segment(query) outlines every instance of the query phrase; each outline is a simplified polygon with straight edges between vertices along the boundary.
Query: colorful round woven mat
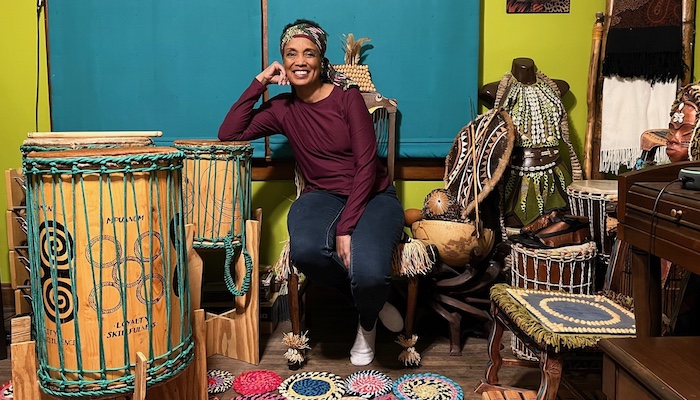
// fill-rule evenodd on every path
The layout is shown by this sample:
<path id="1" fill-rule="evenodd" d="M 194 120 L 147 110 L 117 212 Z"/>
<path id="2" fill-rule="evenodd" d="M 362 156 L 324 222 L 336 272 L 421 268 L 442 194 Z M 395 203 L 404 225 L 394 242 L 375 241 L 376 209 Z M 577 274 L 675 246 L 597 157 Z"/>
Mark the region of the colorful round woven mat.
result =
<path id="1" fill-rule="evenodd" d="M 384 373 L 374 370 L 365 370 L 361 371 L 357 371 L 346 378 L 345 383 L 346 391 L 348 395 L 370 398 L 386 394 L 392 391 L 392 380 Z"/>
<path id="2" fill-rule="evenodd" d="M 384 395 L 375 397 L 374 400 L 397 400 L 397 397 L 392 393 L 391 393 Z"/>
<path id="3" fill-rule="evenodd" d="M 286 400 L 285 396 L 275 393 L 264 393 L 263 394 L 241 395 L 233 398 L 230 400 Z"/>
<path id="4" fill-rule="evenodd" d="M 463 400 L 463 392 L 460 386 L 452 380 L 444 376 L 430 373 L 423 374 L 406 374 L 396 380 L 393 385 L 393 392 L 400 400 Z"/>
<path id="5" fill-rule="evenodd" d="M 230 372 L 221 370 L 210 370 L 207 372 L 208 384 L 208 394 L 216 394 L 223 393 L 230 389 L 232 385 L 234 377 Z"/>
<path id="6" fill-rule="evenodd" d="M 0 387 L 0 400 L 10 399 L 14 399 L 12 382 L 10 381 L 1 386 Z"/>
<path id="7" fill-rule="evenodd" d="M 281 377 L 275 372 L 267 370 L 254 370 L 244 372 L 237 376 L 233 381 L 233 387 L 237 393 L 244 395 L 255 394 L 262 394 L 276 390 L 282 382 Z"/>
<path id="8" fill-rule="evenodd" d="M 325 372 L 303 372 L 291 376 L 283 381 L 278 389 L 281 394 L 291 400 L 333 400 L 340 399 L 345 393 L 344 381 L 340 376 Z"/>

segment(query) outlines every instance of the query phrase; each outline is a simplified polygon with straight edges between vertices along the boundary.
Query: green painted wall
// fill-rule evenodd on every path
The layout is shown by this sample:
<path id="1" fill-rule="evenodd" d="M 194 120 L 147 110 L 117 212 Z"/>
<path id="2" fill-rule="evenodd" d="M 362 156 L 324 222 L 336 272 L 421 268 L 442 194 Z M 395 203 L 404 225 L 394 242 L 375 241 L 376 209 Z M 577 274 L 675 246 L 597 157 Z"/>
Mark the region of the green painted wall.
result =
<path id="1" fill-rule="evenodd" d="M 582 156 L 587 111 L 585 102 L 592 27 L 595 20 L 595 13 L 604 11 L 605 0 L 572 1 L 570 14 L 506 14 L 504 0 L 482 0 L 482 41 L 480 54 L 474 56 L 480 58 L 480 84 L 498 81 L 510 69 L 512 60 L 518 57 L 532 58 L 540 70 L 552 78 L 563 79 L 570 84 L 570 92 L 563 97 L 569 113 L 571 137 L 578 154 Z M 3 139 L 3 155 L 0 159 L 0 170 L 21 166 L 21 159 L 17 149 L 29 131 L 35 130 L 34 103 L 36 76 L 36 14 L 33 3 L 15 0 L 0 0 L 0 69 L 0 133 Z M 263 208 L 263 226 L 261 262 L 267 264 L 274 263 L 286 237 L 286 213 L 295 195 L 292 182 L 284 181 L 254 182 L 253 206 Z M 442 184 L 438 181 L 416 182 L 397 181 L 397 188 L 405 208 L 420 208 L 426 193 Z M 49 130 L 47 91 L 43 57 L 42 60 L 39 131 Z M 0 218 L 0 277 L 4 283 L 9 281 L 5 218 Z M 0 207 L 7 209 L 4 184 L 0 189 Z M 416 65 L 405 67 L 420 68 L 420 62 L 431 62 L 420 58 L 417 48 Z M 459 79 L 459 70 L 451 76 L 444 76 L 446 80 Z M 43 22 L 40 27 L 43 44 Z M 695 58 L 697 64 L 698 56 L 696 51 Z M 465 125 L 469 122 L 465 115 Z"/>
<path id="2" fill-rule="evenodd" d="M 36 131 L 35 116 L 35 108 L 37 57 L 37 25 L 36 2 L 13 0 L 0 0 L 0 138 L 0 170 L 3 174 L 6 169 L 21 167 L 20 145 L 28 132 Z M 39 115 L 39 131 L 49 131 L 49 120 L 45 53 L 42 48 L 40 53 L 41 61 Z M 0 278 L 4 284 L 10 280 L 8 261 L 8 247 L 6 233 L 5 211 L 0 219 Z M 5 183 L 0 188 L 0 209 L 7 210 Z M 44 27 L 43 18 L 38 28 L 43 46 Z"/>

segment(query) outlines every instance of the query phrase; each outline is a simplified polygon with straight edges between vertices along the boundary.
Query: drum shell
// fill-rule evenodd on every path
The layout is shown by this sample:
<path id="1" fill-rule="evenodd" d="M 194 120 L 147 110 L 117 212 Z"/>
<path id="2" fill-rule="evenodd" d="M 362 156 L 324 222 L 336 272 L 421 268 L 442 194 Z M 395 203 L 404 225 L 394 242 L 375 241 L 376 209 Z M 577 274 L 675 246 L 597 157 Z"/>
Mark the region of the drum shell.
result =
<path id="1" fill-rule="evenodd" d="M 246 220 L 251 218 L 252 164 L 252 147 L 249 142 L 222 142 L 214 140 L 175 140 L 173 146 L 185 154 L 183 165 L 183 182 L 185 217 L 185 222 L 195 224 L 196 228 L 194 242 L 194 247 L 223 247 L 225 239 L 232 236 L 241 238 Z"/>
<path id="2" fill-rule="evenodd" d="M 170 148 L 144 148 L 58 151 L 29 153 L 25 159 L 25 174 L 28 179 L 28 204 L 31 223 L 29 239 L 32 268 L 32 288 L 40 288 L 41 296 L 33 299 L 34 312 L 43 322 L 44 329 L 38 330 L 37 351 L 40 364 L 40 375 L 51 377 L 41 385 L 52 387 L 52 380 L 73 382 L 115 380 L 123 386 L 133 373 L 138 351 L 148 356 L 149 366 L 154 375 L 166 372 L 166 360 L 190 362 L 191 334 L 180 173 L 182 153 Z"/>

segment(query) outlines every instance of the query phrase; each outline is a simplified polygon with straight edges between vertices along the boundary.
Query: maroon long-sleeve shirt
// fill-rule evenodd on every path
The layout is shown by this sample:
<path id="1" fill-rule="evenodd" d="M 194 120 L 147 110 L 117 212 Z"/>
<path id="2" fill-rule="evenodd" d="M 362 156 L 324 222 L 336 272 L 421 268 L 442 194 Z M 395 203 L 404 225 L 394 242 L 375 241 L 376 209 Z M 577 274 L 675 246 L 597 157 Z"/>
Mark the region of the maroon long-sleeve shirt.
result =
<path id="1" fill-rule="evenodd" d="M 255 104 L 267 88 L 256 79 L 251 84 L 231 107 L 219 130 L 218 136 L 221 141 L 246 141 L 277 133 L 285 135 L 290 143 L 297 163 L 306 181 L 305 190 L 327 190 L 347 197 L 347 201 L 337 226 L 336 235 L 346 235 L 352 233 L 372 194 L 386 189 L 390 183 L 386 170 L 376 155 L 377 144 L 372 121 L 360 92 L 354 88 L 344 91 L 336 86 L 327 98 L 315 103 L 305 103 L 291 93 L 279 94 L 257 108 Z"/>

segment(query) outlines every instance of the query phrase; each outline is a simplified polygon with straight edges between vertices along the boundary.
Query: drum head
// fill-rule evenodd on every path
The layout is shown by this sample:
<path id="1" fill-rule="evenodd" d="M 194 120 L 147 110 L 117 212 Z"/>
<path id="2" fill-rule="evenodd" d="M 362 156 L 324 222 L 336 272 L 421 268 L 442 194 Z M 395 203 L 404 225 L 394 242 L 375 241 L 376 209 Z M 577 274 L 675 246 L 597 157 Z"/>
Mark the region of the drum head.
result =
<path id="1" fill-rule="evenodd" d="M 23 141 L 22 146 L 53 147 L 69 149 L 79 149 L 105 145 L 114 145 L 114 147 L 147 146 L 153 145 L 153 139 L 146 137 L 99 137 L 89 138 L 78 137 L 74 138 L 28 138 Z"/>
<path id="2" fill-rule="evenodd" d="M 462 129 L 456 137 L 452 147 L 446 158 L 446 164 L 444 180 L 445 188 L 455 194 L 457 201 L 463 209 L 463 217 L 467 217 L 476 206 L 476 201 L 481 201 L 494 189 L 505 171 L 508 165 L 515 141 L 515 128 L 510 118 L 506 112 L 493 109 L 479 116 Z"/>
<path id="3" fill-rule="evenodd" d="M 107 158 L 117 158 L 129 156 L 148 155 L 148 154 L 157 155 L 164 155 L 180 152 L 176 149 L 171 147 L 158 147 L 135 147 L 117 148 L 95 149 L 87 149 L 65 150 L 44 152 L 42 151 L 34 151 L 29 153 L 26 157 L 28 161 L 42 159 L 60 159 L 73 160 L 82 158 L 89 162 L 89 158 L 97 160 Z"/>
<path id="4" fill-rule="evenodd" d="M 597 194 L 602 195 L 617 196 L 618 190 L 618 184 L 617 180 L 577 180 L 579 181 L 574 181 L 567 187 L 571 192 L 571 190 L 582 193 Z"/>
<path id="5" fill-rule="evenodd" d="M 214 139 L 207 139 L 205 140 L 177 140 L 173 141 L 173 146 L 177 148 L 181 146 L 198 147 L 209 147 L 213 146 L 232 147 L 246 147 L 252 144 L 248 141 L 221 141 Z"/>

